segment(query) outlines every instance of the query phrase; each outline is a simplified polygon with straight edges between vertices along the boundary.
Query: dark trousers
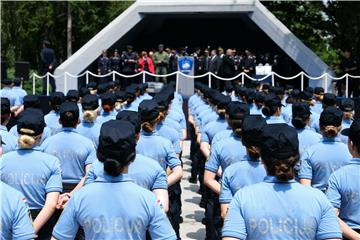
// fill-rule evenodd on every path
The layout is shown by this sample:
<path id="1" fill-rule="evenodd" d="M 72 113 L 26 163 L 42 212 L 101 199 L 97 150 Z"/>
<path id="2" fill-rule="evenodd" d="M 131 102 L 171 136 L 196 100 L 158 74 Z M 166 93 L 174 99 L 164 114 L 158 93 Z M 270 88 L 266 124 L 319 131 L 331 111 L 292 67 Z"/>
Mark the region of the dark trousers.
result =
<path id="1" fill-rule="evenodd" d="M 167 214 L 169 220 L 177 236 L 177 239 L 181 239 L 180 236 L 180 225 L 181 205 L 182 207 L 181 198 L 181 189 L 180 182 L 176 183 L 168 188 L 169 200 L 169 210 Z"/>
<path id="2" fill-rule="evenodd" d="M 51 239 L 53 229 L 58 219 L 57 217 L 58 213 L 57 215 L 56 211 L 44 225 L 40 230 L 37 235 L 38 235 L 37 240 L 47 240 Z M 34 221 L 40 212 L 41 210 L 41 209 L 33 209 L 35 210 L 30 210 L 31 216 Z"/>
<path id="3" fill-rule="evenodd" d="M 49 76 L 49 82 L 50 86 L 49 93 L 54 92 L 56 91 L 56 87 L 55 80 L 53 77 Z M 47 94 L 47 77 L 46 75 L 43 79 L 42 77 L 43 87 L 42 94 L 45 95 Z M 47 72 L 48 72 L 52 74 L 53 74 L 53 70 L 51 71 L 49 71 L 46 69 L 42 72 L 44 76 Z"/>
<path id="4" fill-rule="evenodd" d="M 222 229 L 221 213 L 219 200 L 219 196 L 211 190 L 210 189 L 206 187 L 205 191 L 207 196 L 206 198 L 207 200 L 205 212 L 206 224 L 206 239 L 209 240 L 219 240 L 221 237 L 221 227 Z"/>

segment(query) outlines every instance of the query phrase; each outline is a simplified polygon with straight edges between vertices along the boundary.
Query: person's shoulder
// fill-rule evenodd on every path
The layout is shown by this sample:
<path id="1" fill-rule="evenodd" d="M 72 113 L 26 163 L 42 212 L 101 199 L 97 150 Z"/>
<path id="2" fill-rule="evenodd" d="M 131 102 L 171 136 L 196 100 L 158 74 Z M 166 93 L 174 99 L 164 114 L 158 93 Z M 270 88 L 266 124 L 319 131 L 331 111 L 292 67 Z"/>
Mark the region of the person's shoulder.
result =
<path id="1" fill-rule="evenodd" d="M 157 161 L 144 155 L 140 154 L 136 154 L 136 156 L 135 161 L 139 163 L 144 166 L 150 166 L 150 168 L 148 169 L 154 170 L 158 169 L 163 170 L 162 168 Z"/>
<path id="2" fill-rule="evenodd" d="M 21 192 L 17 190 L 5 183 L 1 181 L 0 182 L 0 191 L 2 192 L 2 196 L 14 198 L 16 197 L 20 197 L 22 198 L 23 196 Z"/>

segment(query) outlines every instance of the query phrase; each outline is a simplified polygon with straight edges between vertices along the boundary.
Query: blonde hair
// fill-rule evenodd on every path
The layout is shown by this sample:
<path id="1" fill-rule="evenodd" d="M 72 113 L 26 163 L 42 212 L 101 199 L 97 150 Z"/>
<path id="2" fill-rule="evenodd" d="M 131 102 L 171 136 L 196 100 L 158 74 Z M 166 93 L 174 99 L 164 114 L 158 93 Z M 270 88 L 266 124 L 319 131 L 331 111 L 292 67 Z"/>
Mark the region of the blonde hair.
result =
<path id="1" fill-rule="evenodd" d="M 19 135 L 18 144 L 19 144 L 21 148 L 29 149 L 33 147 L 34 145 L 38 143 L 41 138 L 42 134 L 41 134 L 37 136 L 31 136 L 26 134 L 34 134 L 34 131 L 30 129 L 26 129 L 22 128 L 21 130 L 20 128 L 20 132 L 25 133 Z"/>
<path id="2" fill-rule="evenodd" d="M 84 110 L 83 113 L 83 120 L 87 122 L 95 122 L 96 119 L 98 115 L 98 109 L 94 109 L 96 110 Z"/>

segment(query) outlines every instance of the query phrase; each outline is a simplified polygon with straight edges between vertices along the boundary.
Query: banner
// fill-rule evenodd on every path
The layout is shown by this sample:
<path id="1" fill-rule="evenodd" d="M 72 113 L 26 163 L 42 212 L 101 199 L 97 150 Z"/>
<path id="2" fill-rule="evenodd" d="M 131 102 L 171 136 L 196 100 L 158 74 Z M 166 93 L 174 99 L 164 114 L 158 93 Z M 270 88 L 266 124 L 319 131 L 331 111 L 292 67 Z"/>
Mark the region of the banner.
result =
<path id="1" fill-rule="evenodd" d="M 189 96 L 193 95 L 194 91 L 194 78 L 184 76 L 179 74 L 178 89 L 181 94 L 185 96 Z M 192 57 L 187 56 L 183 57 L 179 57 L 178 60 L 178 71 L 190 76 L 194 76 L 194 58 Z"/>

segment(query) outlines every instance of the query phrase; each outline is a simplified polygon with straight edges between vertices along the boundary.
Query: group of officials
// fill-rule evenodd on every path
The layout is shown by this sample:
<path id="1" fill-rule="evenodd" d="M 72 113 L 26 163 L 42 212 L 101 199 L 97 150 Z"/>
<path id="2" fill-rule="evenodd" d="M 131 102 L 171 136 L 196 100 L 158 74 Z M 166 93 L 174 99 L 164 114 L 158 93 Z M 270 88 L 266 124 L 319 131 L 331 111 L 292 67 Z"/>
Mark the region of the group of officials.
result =
<path id="1" fill-rule="evenodd" d="M 150 96 L 147 84 L 130 84 L 123 91 L 114 82 L 98 84 L 92 83 L 78 90 L 71 90 L 65 95 L 60 92 L 52 92 L 49 99 L 50 112 L 44 115 L 37 95 L 24 95 L 21 100 L 10 84 L 1 95 L 1 138 L 2 156 L 0 160 L 1 209 L 1 239 L 180 239 L 181 207 L 182 151 L 184 139 L 190 138 L 192 167 L 190 182 L 200 182 L 201 207 L 205 208 L 206 239 L 360 239 L 360 120 L 354 120 L 354 100 L 345 98 L 338 102 L 334 94 L 327 93 L 321 88 L 298 90 L 289 85 L 285 88 L 260 85 L 255 88 L 227 85 L 222 93 L 196 81 L 194 95 L 187 100 L 188 119 L 183 112 L 184 100 L 171 83 L 166 85 L 159 93 Z M 9 124 L 16 115 L 16 125 Z"/>

